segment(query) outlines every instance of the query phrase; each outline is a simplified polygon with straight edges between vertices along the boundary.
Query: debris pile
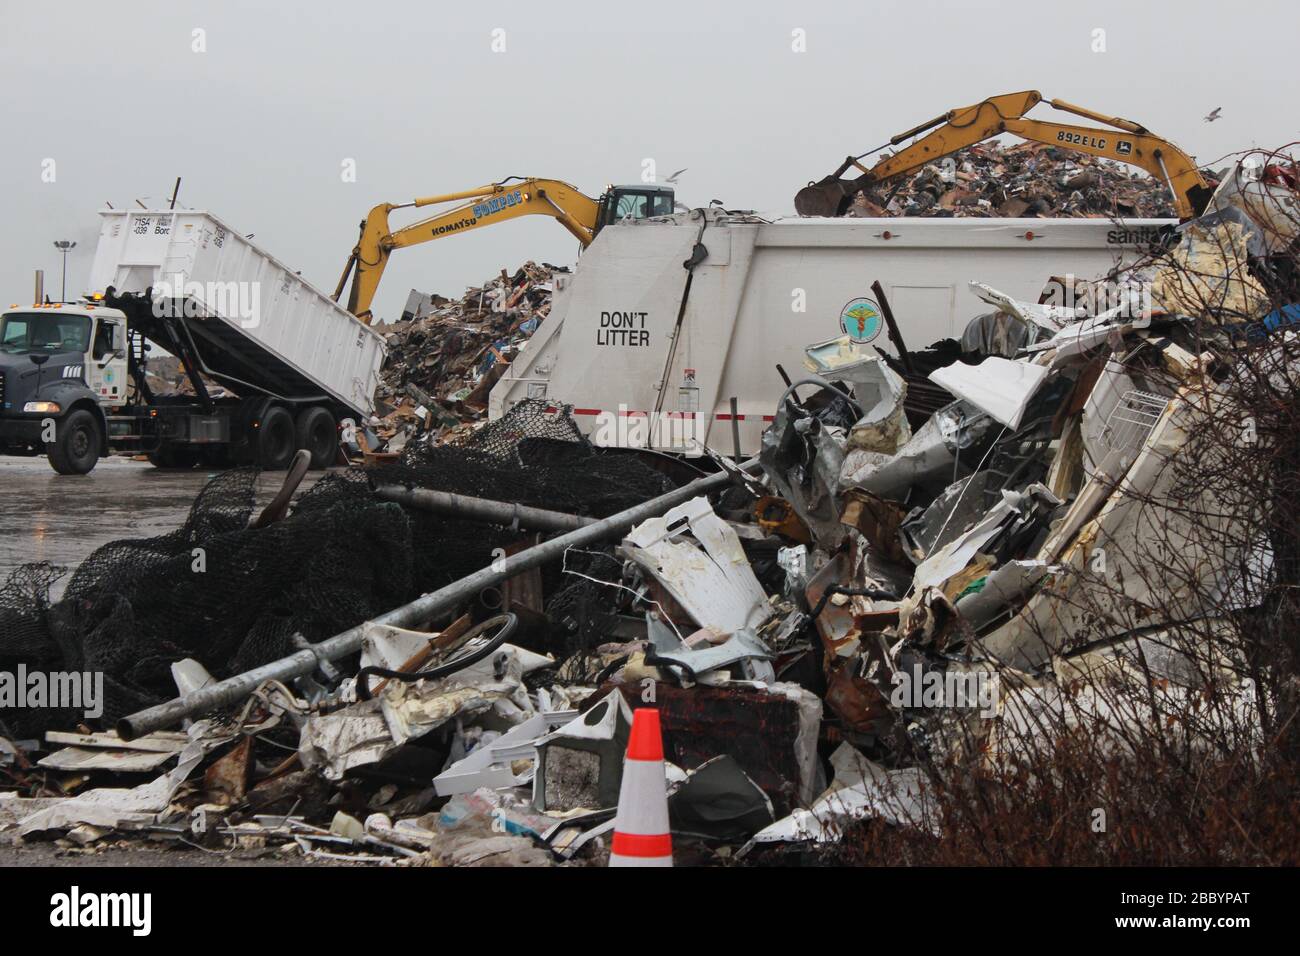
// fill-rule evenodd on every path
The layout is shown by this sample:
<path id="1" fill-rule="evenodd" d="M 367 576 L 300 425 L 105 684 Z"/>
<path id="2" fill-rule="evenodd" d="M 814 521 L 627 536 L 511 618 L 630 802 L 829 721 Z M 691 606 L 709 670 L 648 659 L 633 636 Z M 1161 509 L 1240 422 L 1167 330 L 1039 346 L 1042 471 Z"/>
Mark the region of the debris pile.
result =
<path id="1" fill-rule="evenodd" d="M 145 374 L 149 389 L 157 396 L 194 395 L 193 387 L 180 360 L 170 355 L 148 356 Z M 224 387 L 206 376 L 201 376 L 210 396 L 214 398 L 225 398 L 229 393 Z"/>
<path id="2" fill-rule="evenodd" d="M 1200 759 L 1224 741 L 1257 752 L 1282 658 L 1253 658 L 1229 636 L 1244 623 L 1261 647 L 1270 621 L 1289 621 L 1300 567 L 1287 485 L 1251 471 L 1249 454 L 1279 445 L 1295 464 L 1295 432 L 1254 416 L 1251 394 L 1300 398 L 1295 309 L 1276 308 L 1276 283 L 1255 273 L 1295 244 L 1294 182 L 1268 167 L 1222 186 L 1209 214 L 1182 227 L 1168 250 L 1048 306 L 972 283 L 977 315 L 961 342 L 899 357 L 868 353 L 845 337 L 807 347 L 809 373 L 782 396 L 758 457 L 679 485 L 634 458 L 591 448 L 563 408 L 532 399 L 460 443 L 410 439 L 396 462 L 323 478 L 283 517 L 253 517 L 251 487 L 239 471 L 213 479 L 183 528 L 162 539 L 111 544 L 78 569 L 63 601 L 47 605 L 48 574 L 30 567 L 0 590 L 0 663 L 105 673 L 100 732 L 55 709 L 13 731 L 0 704 L 0 832 L 66 841 L 67 852 L 87 852 L 124 835 L 206 847 L 382 863 L 526 866 L 758 862 L 834 851 L 861 820 L 938 843 L 962 826 L 943 801 L 966 781 L 1007 783 L 981 791 L 984 803 L 1021 799 L 1025 788 L 1051 785 L 1056 766 L 1031 759 L 1080 729 L 1106 761 L 1138 756 L 1147 732 Z M 518 306 L 534 287 L 528 275 L 495 289 Z M 419 388 L 444 389 L 452 367 L 432 366 Z M 920 406 L 907 397 L 918 376 L 934 387 Z M 206 573 L 193 573 L 195 548 L 206 554 Z M 256 683 L 229 680 L 258 667 Z"/>
<path id="3" fill-rule="evenodd" d="M 1004 146 L 994 141 L 971 146 L 930 164 L 909 176 L 900 176 L 858 193 L 845 215 L 865 218 L 901 216 L 966 217 L 1172 218 L 1177 217 L 1165 185 L 1142 172 L 1114 162 L 1033 142 Z"/>
<path id="4" fill-rule="evenodd" d="M 377 417 L 371 423 L 386 452 L 399 453 L 412 435 L 455 429 L 456 434 L 466 433 L 455 425 L 483 417 L 488 394 L 512 359 L 549 313 L 556 274 L 567 274 L 567 268 L 529 262 L 510 275 L 506 271 L 477 288 L 470 289 L 458 300 L 413 292 L 400 322 L 375 326 L 387 337 L 389 352 L 376 393 Z"/>

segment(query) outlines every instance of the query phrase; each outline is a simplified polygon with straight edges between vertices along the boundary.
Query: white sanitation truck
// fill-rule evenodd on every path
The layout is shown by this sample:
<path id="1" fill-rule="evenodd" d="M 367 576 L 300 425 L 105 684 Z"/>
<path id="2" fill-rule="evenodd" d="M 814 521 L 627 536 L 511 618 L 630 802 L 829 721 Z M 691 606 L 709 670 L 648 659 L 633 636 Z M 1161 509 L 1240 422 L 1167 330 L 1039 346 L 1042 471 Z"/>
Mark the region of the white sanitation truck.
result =
<path id="1" fill-rule="evenodd" d="M 161 467 L 251 462 L 272 470 L 287 467 L 297 449 L 309 449 L 314 468 L 333 464 L 339 450 L 339 424 L 347 418 L 363 421 L 369 416 L 385 351 L 384 338 L 211 213 L 191 210 L 102 211 L 101 231 L 90 277 L 91 294 L 78 302 L 11 306 L 0 317 L 0 449 L 6 454 L 45 454 L 59 473 L 84 474 L 112 450 L 136 450 Z M 156 394 L 146 374 L 153 345 L 180 359 L 191 394 Z"/>
<path id="2" fill-rule="evenodd" d="M 805 347 L 847 334 L 857 344 L 897 354 L 872 285 L 880 282 L 907 349 L 917 350 L 942 339 L 960 337 L 970 319 L 992 310 L 967 288 L 975 280 L 1015 298 L 1037 302 L 1050 277 L 1071 275 L 1090 280 L 1133 258 L 1176 224 L 1173 220 L 1033 219 L 921 218 L 792 218 L 772 222 L 711 209 L 607 228 L 583 254 L 572 276 L 559 275 L 551 313 L 490 393 L 490 417 L 499 418 L 520 400 L 534 396 L 574 406 L 575 419 L 596 445 L 698 454 L 700 443 L 730 455 L 738 432 L 740 454 L 753 454 L 786 386 L 776 367 L 779 363 L 794 380 L 804 376 Z"/>

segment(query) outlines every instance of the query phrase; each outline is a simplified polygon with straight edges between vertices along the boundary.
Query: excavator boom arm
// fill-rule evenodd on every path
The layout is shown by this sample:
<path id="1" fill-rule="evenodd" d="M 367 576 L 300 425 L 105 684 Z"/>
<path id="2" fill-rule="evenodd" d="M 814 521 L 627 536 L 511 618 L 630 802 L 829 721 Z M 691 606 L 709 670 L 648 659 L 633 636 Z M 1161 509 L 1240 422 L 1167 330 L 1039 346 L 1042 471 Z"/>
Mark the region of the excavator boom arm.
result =
<path id="1" fill-rule="evenodd" d="M 392 251 L 528 215 L 547 215 L 556 219 L 586 247 L 594 237 L 598 223 L 600 204 L 567 183 L 554 180 L 529 178 L 494 184 L 460 192 L 419 198 L 405 204 L 381 204 L 374 207 L 361 225 L 360 239 L 349 258 L 335 293 L 338 301 L 352 274 L 352 283 L 347 308 L 368 324 L 371 318 L 370 307 Z M 389 215 L 394 209 L 419 208 L 461 201 L 461 205 L 394 231 L 389 227 Z"/>
<path id="2" fill-rule="evenodd" d="M 1170 187 L 1179 216 L 1185 220 L 1201 213 L 1211 192 L 1192 159 L 1172 144 L 1156 136 L 1137 123 L 1117 117 L 1109 117 L 1056 99 L 1047 102 L 1054 108 L 1110 125 L 1112 130 L 1023 118 L 1025 113 L 1044 100 L 1036 90 L 991 97 L 972 106 L 956 109 L 891 138 L 890 145 L 896 145 L 922 133 L 926 134 L 868 169 L 855 157 L 849 157 L 834 174 L 801 190 L 795 199 L 796 209 L 801 215 L 841 215 L 858 192 L 871 185 L 911 171 L 960 149 L 1004 133 L 1140 167 Z M 862 173 L 855 179 L 838 178 L 853 167 Z"/>

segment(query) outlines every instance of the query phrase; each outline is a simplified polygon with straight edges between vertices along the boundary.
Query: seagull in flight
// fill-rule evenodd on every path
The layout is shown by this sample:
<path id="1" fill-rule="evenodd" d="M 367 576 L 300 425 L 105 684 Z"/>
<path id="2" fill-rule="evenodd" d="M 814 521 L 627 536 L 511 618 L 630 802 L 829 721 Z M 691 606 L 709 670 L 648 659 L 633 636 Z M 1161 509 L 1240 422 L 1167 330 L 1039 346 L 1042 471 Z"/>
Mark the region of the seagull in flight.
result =
<path id="1" fill-rule="evenodd" d="M 1212 122 L 1220 118 L 1221 107 L 1219 107 L 1214 109 L 1211 113 L 1204 117 L 1204 121 L 1208 123 Z"/>
<path id="2" fill-rule="evenodd" d="M 665 183 L 674 184 L 677 182 L 677 178 L 688 169 L 684 168 L 675 172 L 670 176 L 666 178 Z"/>

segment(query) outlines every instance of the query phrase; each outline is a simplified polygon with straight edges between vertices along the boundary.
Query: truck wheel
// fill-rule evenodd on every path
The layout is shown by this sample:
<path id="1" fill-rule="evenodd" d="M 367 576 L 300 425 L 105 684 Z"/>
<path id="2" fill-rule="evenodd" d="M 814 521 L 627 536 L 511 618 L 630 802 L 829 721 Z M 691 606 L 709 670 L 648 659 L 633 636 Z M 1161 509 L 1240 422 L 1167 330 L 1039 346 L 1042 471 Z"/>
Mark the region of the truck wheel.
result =
<path id="1" fill-rule="evenodd" d="M 260 424 L 257 441 L 259 466 L 267 470 L 283 470 L 287 468 L 296 450 L 296 439 L 293 418 L 287 410 L 279 406 L 273 406 L 263 415 Z"/>
<path id="2" fill-rule="evenodd" d="M 57 424 L 56 441 L 46 446 L 47 458 L 54 470 L 60 474 L 87 474 L 93 469 L 99 456 L 100 438 L 98 423 L 92 413 L 83 409 L 73 411 Z"/>
<path id="3" fill-rule="evenodd" d="M 310 468 L 315 469 L 327 468 L 335 462 L 338 450 L 338 438 L 337 427 L 332 414 L 328 409 L 318 406 L 305 409 L 298 417 L 296 428 L 296 440 L 297 448 L 306 450 L 311 454 Z"/>

